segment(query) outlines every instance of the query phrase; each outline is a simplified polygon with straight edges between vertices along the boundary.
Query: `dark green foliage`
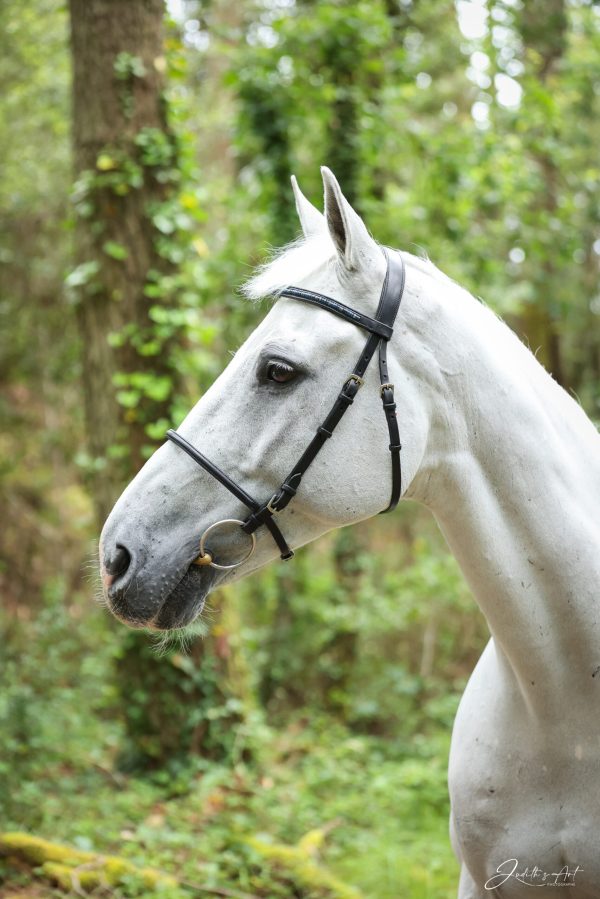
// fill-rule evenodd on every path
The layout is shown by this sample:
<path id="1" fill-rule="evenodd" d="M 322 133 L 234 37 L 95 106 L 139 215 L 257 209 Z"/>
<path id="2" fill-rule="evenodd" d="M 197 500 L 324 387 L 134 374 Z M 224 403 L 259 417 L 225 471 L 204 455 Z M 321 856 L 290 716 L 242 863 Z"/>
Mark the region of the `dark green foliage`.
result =
<path id="1" fill-rule="evenodd" d="M 33 829 L 38 825 L 40 814 L 40 783 L 48 783 L 49 772 L 61 769 L 66 781 L 74 769 L 102 764 L 114 741 L 114 727 L 105 732 L 105 719 L 114 716 L 114 690 L 111 680 L 111 658 L 114 651 L 114 629 L 106 626 L 105 617 L 100 610 L 87 609 L 88 598 L 80 595 L 65 597 L 66 583 L 59 577 L 46 582 L 40 601 L 44 604 L 32 618 L 18 618 L 5 610 L 0 617 L 0 731 L 2 735 L 2 749 L 0 753 L 0 819 L 21 820 Z"/>
<path id="2" fill-rule="evenodd" d="M 220 761 L 244 756 L 245 748 L 240 744 L 239 734 L 243 719 L 242 703 L 226 689 L 228 677 L 226 652 L 220 659 L 216 650 L 219 644 L 196 637 L 184 652 L 174 650 L 158 653 L 146 634 L 133 631 L 120 641 L 114 674 L 119 705 L 125 728 L 126 744 L 122 749 L 118 761 L 119 768 L 128 771 L 161 771 L 164 781 L 171 781 L 196 755 L 205 760 Z"/>
<path id="3" fill-rule="evenodd" d="M 372 549 L 377 532 L 360 525 L 340 532 L 315 550 L 300 552 L 293 567 L 275 567 L 265 572 L 260 581 L 241 584 L 235 594 L 243 598 L 244 635 L 252 655 L 252 673 L 262 703 L 276 721 L 287 718 L 290 706 L 336 717 L 361 732 L 384 734 L 400 740 L 424 726 L 423 707 L 437 709 L 432 720 L 450 725 L 451 719 L 443 710 L 443 700 L 451 681 L 460 690 L 485 640 L 485 623 L 475 610 L 456 563 L 442 549 L 441 540 L 423 515 L 418 526 L 423 536 L 404 546 L 397 571 L 387 570 L 383 557 Z"/>
<path id="4" fill-rule="evenodd" d="M 269 195 L 269 205 L 272 210 L 272 240 L 285 243 L 293 238 L 297 230 L 297 217 L 289 191 L 280 191 L 280 185 L 288 181 L 291 169 L 290 128 L 288 98 L 278 85 L 273 83 L 272 73 L 262 68 L 257 58 L 258 65 L 251 65 L 244 71 L 252 75 L 240 79 L 239 90 L 248 130 L 254 139 L 246 151 L 264 160 L 261 170 Z"/>

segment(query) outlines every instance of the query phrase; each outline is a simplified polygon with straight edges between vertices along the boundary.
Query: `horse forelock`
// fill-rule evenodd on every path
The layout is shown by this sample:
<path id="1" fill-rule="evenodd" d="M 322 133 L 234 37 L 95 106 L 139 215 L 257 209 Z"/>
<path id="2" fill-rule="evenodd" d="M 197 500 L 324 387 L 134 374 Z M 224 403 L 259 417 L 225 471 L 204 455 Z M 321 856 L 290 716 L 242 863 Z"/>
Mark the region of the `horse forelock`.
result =
<path id="1" fill-rule="evenodd" d="M 274 250 L 269 259 L 241 286 L 241 292 L 246 298 L 255 301 L 265 297 L 277 295 L 281 290 L 290 285 L 298 285 L 323 265 L 334 261 L 336 255 L 333 243 L 326 233 L 315 237 L 307 238 L 301 237 L 281 248 Z"/>

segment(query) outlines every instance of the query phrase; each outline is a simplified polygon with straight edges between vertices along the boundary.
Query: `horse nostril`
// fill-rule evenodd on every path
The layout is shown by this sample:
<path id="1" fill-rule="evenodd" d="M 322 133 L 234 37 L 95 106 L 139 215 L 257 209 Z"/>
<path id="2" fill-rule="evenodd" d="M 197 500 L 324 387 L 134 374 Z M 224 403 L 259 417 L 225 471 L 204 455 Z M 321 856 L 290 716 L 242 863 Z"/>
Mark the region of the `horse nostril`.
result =
<path id="1" fill-rule="evenodd" d="M 128 569 L 131 562 L 131 556 L 128 550 L 123 545 L 117 545 L 111 554 L 107 554 L 105 560 L 105 569 L 108 574 L 116 578 L 124 574 Z"/>

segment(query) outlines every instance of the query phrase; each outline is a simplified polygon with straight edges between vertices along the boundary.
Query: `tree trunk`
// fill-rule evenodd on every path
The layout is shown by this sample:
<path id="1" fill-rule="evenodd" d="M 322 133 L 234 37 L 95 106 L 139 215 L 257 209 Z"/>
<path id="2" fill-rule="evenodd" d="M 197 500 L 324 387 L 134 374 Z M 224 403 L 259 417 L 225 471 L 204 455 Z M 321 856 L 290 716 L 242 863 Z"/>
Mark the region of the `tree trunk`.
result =
<path id="1" fill-rule="evenodd" d="M 73 65 L 73 136 L 76 177 L 75 204 L 78 215 L 75 236 L 77 267 L 70 280 L 78 290 L 78 315 L 83 347 L 83 385 L 88 439 L 94 474 L 92 484 L 98 520 L 101 524 L 127 479 L 141 466 L 147 444 L 146 425 L 168 415 L 172 377 L 166 345 L 155 339 L 155 329 L 148 312 L 158 299 L 146 296 L 147 279 L 168 272 L 170 264 L 157 249 L 157 210 L 174 193 L 176 148 L 168 126 L 163 98 L 165 60 L 163 53 L 163 0 L 69 0 Z"/>
<path id="2" fill-rule="evenodd" d="M 567 41 L 567 22 L 565 0 L 527 0 L 518 14 L 518 25 L 523 45 L 525 71 L 546 89 L 565 52 Z M 524 315 L 526 332 L 533 350 L 541 347 L 541 360 L 549 369 L 556 381 L 564 387 L 569 387 L 569 380 L 563 360 L 559 317 L 553 308 L 551 299 L 559 292 L 561 277 L 552 249 L 552 244 L 547 244 L 538 274 L 534 279 L 536 290 L 536 302 L 528 307 Z M 545 148 L 533 126 L 528 137 L 531 157 L 535 160 L 543 181 L 543 194 L 538 197 L 539 207 L 545 211 L 545 228 L 558 210 L 559 170 L 553 153 Z"/>
<path id="3" fill-rule="evenodd" d="M 360 200 L 358 194 L 358 183 L 360 163 L 359 132 L 359 116 L 357 106 L 357 89 L 355 85 L 355 73 L 354 66 L 347 66 L 344 62 L 344 55 L 340 53 L 340 61 L 332 60 L 331 76 L 335 89 L 335 95 L 327 125 L 327 156 L 328 164 L 335 173 L 340 183 L 344 185 L 344 193 L 351 204 L 360 212 Z"/>
<path id="4" fill-rule="evenodd" d="M 175 340 L 172 254 L 178 230 L 180 176 L 176 142 L 168 124 L 164 77 L 163 0 L 69 0 L 73 65 L 73 135 L 76 176 L 75 199 L 77 222 L 75 237 L 77 266 L 66 282 L 75 288 L 83 352 L 82 359 L 86 422 L 94 473 L 92 487 L 99 526 L 104 520 L 119 493 L 153 448 L 148 428 L 162 418 L 169 419 L 170 402 L 177 380 L 171 359 Z M 186 658 L 172 651 L 159 658 L 151 651 L 146 633 L 124 632 L 116 668 L 116 680 L 126 734 L 122 765 L 148 767 L 165 764 L 192 751 L 217 758 L 231 753 L 239 714 L 211 717 L 213 708 L 224 706 L 229 695 L 223 640 L 196 640 Z M 162 424 L 156 431 L 162 440 Z"/>

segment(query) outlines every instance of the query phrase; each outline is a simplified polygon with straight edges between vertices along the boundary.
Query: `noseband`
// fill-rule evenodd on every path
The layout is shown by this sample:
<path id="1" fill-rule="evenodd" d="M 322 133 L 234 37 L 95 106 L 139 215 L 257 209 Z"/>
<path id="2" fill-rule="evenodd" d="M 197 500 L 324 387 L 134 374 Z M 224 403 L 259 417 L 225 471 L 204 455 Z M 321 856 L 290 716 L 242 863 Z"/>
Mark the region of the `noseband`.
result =
<path id="1" fill-rule="evenodd" d="M 387 265 L 386 273 L 375 318 L 371 318 L 325 295 L 291 286 L 281 291 L 279 295 L 320 307 L 346 320 L 369 333 L 362 353 L 329 412 L 305 450 L 277 491 L 264 503 L 259 502 L 173 429 L 168 430 L 166 436 L 225 487 L 251 511 L 244 520 L 227 519 L 214 523 L 203 533 L 200 543 L 200 553 L 194 564 L 208 565 L 221 570 L 233 569 L 247 561 L 254 551 L 256 544 L 255 531 L 263 525 L 269 530 L 280 552 L 281 560 L 288 560 L 295 554 L 288 545 L 273 516 L 285 509 L 298 491 L 303 476 L 350 406 L 362 384 L 365 373 L 374 353 L 378 349 L 381 400 L 389 431 L 392 472 L 392 485 L 390 502 L 384 512 L 395 509 L 401 494 L 401 471 L 400 452 L 401 448 L 394 396 L 394 386 L 389 381 L 387 358 L 387 344 L 393 333 L 393 328 L 404 290 L 405 270 L 403 261 L 399 255 L 390 257 L 384 249 Z M 205 545 L 207 536 L 222 525 L 240 525 L 242 530 L 250 539 L 250 548 L 243 558 L 231 565 L 218 565 Z"/>

